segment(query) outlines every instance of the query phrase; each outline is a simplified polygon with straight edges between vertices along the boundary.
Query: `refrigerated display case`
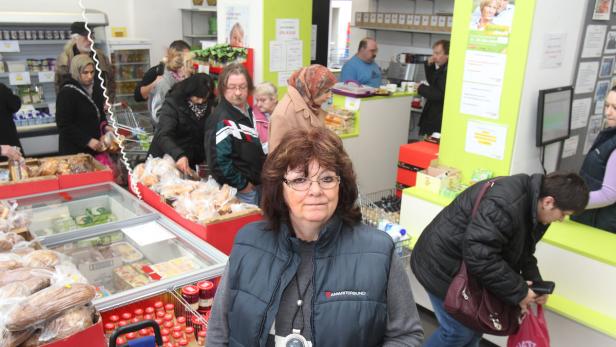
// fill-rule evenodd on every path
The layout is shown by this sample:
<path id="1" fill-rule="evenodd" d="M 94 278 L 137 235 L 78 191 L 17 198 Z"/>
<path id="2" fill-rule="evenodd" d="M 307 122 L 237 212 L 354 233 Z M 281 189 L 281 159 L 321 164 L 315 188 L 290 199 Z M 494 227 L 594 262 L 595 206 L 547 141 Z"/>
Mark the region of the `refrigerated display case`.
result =
<path id="1" fill-rule="evenodd" d="M 125 102 L 131 107 L 134 112 L 139 113 L 147 112 L 147 103 L 143 102 L 136 102 L 133 97 L 135 88 L 137 84 L 143 77 L 145 73 L 151 67 L 150 63 L 150 41 L 141 39 L 113 39 L 108 41 L 112 65 L 114 66 L 116 81 L 116 102 Z"/>
<path id="2" fill-rule="evenodd" d="M 214 279 L 222 274 L 227 258 L 224 254 L 161 215 L 114 183 L 105 183 L 85 187 L 35 195 L 16 199 L 20 209 L 28 210 L 31 214 L 31 232 L 36 235 L 43 246 L 61 253 L 76 266 L 88 281 L 97 287 L 97 298 L 92 302 L 101 312 L 129 304 L 204 279 Z"/>

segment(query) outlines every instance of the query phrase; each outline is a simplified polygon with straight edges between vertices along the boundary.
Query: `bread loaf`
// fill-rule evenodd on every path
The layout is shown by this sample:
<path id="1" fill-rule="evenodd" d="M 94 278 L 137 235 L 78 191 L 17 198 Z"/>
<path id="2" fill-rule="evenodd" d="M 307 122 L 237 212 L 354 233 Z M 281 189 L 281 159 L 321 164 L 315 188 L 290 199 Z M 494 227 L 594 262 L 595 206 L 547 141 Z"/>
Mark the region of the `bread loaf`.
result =
<path id="1" fill-rule="evenodd" d="M 0 271 L 4 271 L 11 270 L 21 267 L 21 265 L 18 261 L 12 260 L 2 260 L 4 261 L 0 261 Z"/>
<path id="2" fill-rule="evenodd" d="M 50 271 L 42 269 L 36 269 L 27 267 L 23 267 L 12 270 L 0 272 L 0 288 L 10 283 L 29 280 L 33 278 L 38 277 L 51 278 L 52 274 Z"/>
<path id="3" fill-rule="evenodd" d="M 35 330 L 34 329 L 30 329 L 22 331 L 13 332 L 3 329 L 0 333 L 0 346 L 5 347 L 17 347 L 27 340 L 31 337 Z"/>
<path id="4" fill-rule="evenodd" d="M 54 267 L 60 263 L 60 259 L 59 254 L 55 252 L 50 250 L 37 250 L 28 254 L 24 258 L 24 265 L 30 267 L 37 268 L 41 268 Z"/>
<path id="5" fill-rule="evenodd" d="M 94 298 L 96 293 L 93 286 L 85 284 L 77 283 L 71 285 L 51 287 L 40 291 L 32 295 L 26 300 L 17 305 L 9 312 L 6 322 L 6 328 L 12 331 L 18 331 L 26 329 L 38 323 L 45 321 L 54 317 L 66 310 L 79 306 L 84 305 L 89 302 Z"/>
<path id="6" fill-rule="evenodd" d="M 41 342 L 45 343 L 66 338 L 93 325 L 93 308 L 90 306 L 80 306 L 66 311 L 57 317 L 49 321 L 45 326 L 40 336 Z"/>

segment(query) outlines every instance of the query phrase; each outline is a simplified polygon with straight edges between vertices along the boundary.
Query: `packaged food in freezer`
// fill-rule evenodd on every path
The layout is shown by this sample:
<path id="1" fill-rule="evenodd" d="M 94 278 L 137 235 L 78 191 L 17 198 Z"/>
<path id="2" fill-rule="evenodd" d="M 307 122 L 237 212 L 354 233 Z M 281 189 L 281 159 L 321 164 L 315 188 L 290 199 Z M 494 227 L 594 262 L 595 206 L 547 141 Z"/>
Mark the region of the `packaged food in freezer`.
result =
<path id="1" fill-rule="evenodd" d="M 110 246 L 112 252 L 114 256 L 118 256 L 122 258 L 123 262 L 130 263 L 143 259 L 143 254 L 130 244 L 126 242 L 117 242 Z"/>

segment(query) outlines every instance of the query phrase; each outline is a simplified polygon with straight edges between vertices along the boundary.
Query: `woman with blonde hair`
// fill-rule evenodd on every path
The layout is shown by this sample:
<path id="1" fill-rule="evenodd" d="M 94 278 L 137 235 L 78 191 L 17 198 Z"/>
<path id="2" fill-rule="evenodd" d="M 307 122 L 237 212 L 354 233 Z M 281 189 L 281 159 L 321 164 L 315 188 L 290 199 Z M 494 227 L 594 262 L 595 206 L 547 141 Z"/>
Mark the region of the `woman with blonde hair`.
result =
<path id="1" fill-rule="evenodd" d="M 257 85 L 253 94 L 254 100 L 253 115 L 254 113 L 255 126 L 265 153 L 266 155 L 268 152 L 268 137 L 270 117 L 278 102 L 278 95 L 276 86 L 270 82 L 264 82 Z"/>
<path id="2" fill-rule="evenodd" d="M 169 48 L 165 60 L 165 72 L 164 72 L 161 80 L 151 92 L 148 99 L 148 108 L 155 124 L 157 124 L 159 118 L 157 114 L 164 102 L 165 97 L 170 89 L 178 82 L 185 79 L 193 74 L 192 61 L 193 56 L 192 53 L 182 50 L 178 50 L 174 48 Z"/>

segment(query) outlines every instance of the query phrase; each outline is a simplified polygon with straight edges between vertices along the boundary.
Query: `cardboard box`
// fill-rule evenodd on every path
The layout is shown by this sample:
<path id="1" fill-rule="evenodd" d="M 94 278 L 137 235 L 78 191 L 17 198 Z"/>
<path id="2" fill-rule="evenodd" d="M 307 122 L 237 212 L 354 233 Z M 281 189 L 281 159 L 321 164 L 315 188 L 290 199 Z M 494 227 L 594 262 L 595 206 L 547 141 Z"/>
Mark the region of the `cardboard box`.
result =
<path id="1" fill-rule="evenodd" d="M 260 220 L 263 218 L 259 209 L 249 210 L 230 214 L 209 220 L 207 224 L 203 225 L 184 218 L 173 207 L 166 203 L 162 197 L 141 183 L 137 183 L 138 187 L 144 201 L 167 217 L 226 254 L 230 254 L 235 236 L 241 227 L 248 223 Z"/>
<path id="2" fill-rule="evenodd" d="M 420 27 L 425 30 L 429 30 L 430 26 L 431 16 L 429 15 L 422 15 L 421 18 L 421 22 Z"/>
<path id="3" fill-rule="evenodd" d="M 392 14 L 390 13 L 384 13 L 384 26 L 387 27 L 391 27 L 392 25 Z"/>
<path id="4" fill-rule="evenodd" d="M 375 12 L 370 12 L 370 18 L 369 22 L 372 26 L 373 25 L 377 24 L 377 13 Z"/>
<path id="5" fill-rule="evenodd" d="M 445 16 L 438 16 L 438 30 L 441 31 L 446 31 L 447 29 L 447 17 Z"/>
<path id="6" fill-rule="evenodd" d="M 432 30 L 438 30 L 438 16 L 434 15 L 430 16 L 430 22 L 429 29 Z"/>
<path id="7" fill-rule="evenodd" d="M 363 12 L 362 15 L 362 25 L 366 25 L 370 24 L 371 21 L 370 18 L 371 13 L 369 12 Z"/>
<path id="8" fill-rule="evenodd" d="M 376 13 L 376 25 L 381 27 L 384 26 L 384 13 Z"/>
<path id="9" fill-rule="evenodd" d="M 414 15 L 413 25 L 413 29 L 417 29 L 421 28 L 422 24 L 422 16 L 420 15 Z"/>
<path id="10" fill-rule="evenodd" d="M 411 14 L 407 14 L 406 17 L 405 28 L 410 29 L 412 29 L 414 26 L 414 21 L 415 15 Z"/>
<path id="11" fill-rule="evenodd" d="M 417 173 L 416 186 L 417 188 L 428 191 L 434 194 L 439 194 L 442 188 L 452 188 L 458 185 L 460 181 L 460 171 L 454 168 L 447 167 L 438 164 L 437 160 L 433 160 L 430 167 Z"/>
<path id="12" fill-rule="evenodd" d="M 406 26 L 406 21 L 407 15 L 405 14 L 399 14 L 398 19 L 398 27 L 401 28 L 405 28 Z"/>

